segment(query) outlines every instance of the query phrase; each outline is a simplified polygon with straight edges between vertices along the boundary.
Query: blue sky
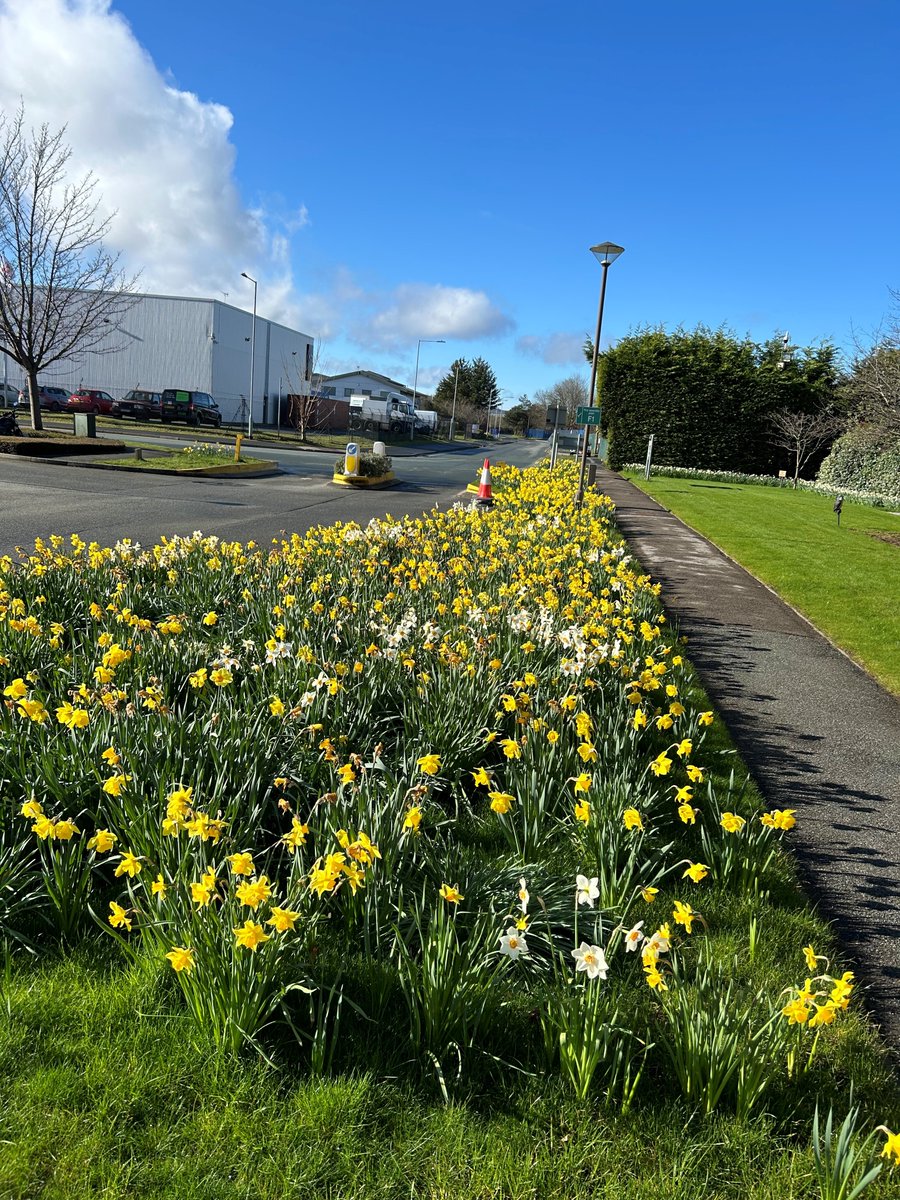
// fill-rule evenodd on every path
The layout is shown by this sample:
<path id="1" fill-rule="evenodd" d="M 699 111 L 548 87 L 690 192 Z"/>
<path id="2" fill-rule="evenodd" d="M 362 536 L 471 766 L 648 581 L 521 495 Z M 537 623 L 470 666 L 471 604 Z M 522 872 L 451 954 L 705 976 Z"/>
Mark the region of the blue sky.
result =
<path id="1" fill-rule="evenodd" d="M 95 168 L 123 250 L 152 289 L 228 295 L 229 303 L 250 304 L 241 269 L 260 278 L 260 311 L 323 337 L 321 366 L 336 371 L 366 365 L 412 382 L 417 338 L 446 337 L 446 345 L 423 344 L 419 380 L 428 387 L 456 356 L 485 355 L 512 396 L 533 392 L 585 367 L 577 347 L 594 324 L 601 272 L 588 246 L 611 239 L 627 249 L 610 270 L 604 331 L 606 341 L 642 324 L 727 326 L 760 339 L 787 329 L 799 344 L 825 337 L 849 348 L 853 329 L 871 330 L 890 306 L 889 285 L 899 286 L 897 68 L 900 7 L 895 0 L 644 3 L 461 2 L 451 6 L 272 0 L 253 6 L 228 0 L 0 0 L 0 38 L 23 47 L 0 89 L 0 107 L 24 94 L 27 112 L 68 127 L 76 164 Z M 78 65 L 77 94 L 58 72 Z"/>

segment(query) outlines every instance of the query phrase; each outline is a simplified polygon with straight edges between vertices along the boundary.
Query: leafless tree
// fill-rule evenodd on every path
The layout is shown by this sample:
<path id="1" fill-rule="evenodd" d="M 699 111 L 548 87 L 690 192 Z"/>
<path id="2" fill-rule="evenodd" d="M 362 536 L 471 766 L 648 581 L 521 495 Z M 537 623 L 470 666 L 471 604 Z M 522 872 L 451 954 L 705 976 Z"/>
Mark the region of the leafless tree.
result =
<path id="1" fill-rule="evenodd" d="M 301 442 L 306 442 L 308 429 L 320 421 L 319 402 L 324 398 L 321 368 L 323 343 L 320 339 L 315 341 L 313 353 L 310 359 L 301 366 L 295 358 L 290 362 L 283 362 L 284 373 L 289 389 L 289 420 L 298 433 Z"/>
<path id="2" fill-rule="evenodd" d="M 587 381 L 579 375 L 572 375 L 554 384 L 549 388 L 539 390 L 535 395 L 535 402 L 549 409 L 560 409 L 565 411 L 565 419 L 557 422 L 561 425 L 575 425 L 578 407 L 589 405 L 589 391 Z"/>
<path id="3" fill-rule="evenodd" d="M 114 334 L 121 318 L 133 302 L 136 279 L 127 277 L 120 268 L 118 255 L 107 252 L 103 245 L 111 219 L 98 216 L 99 200 L 95 199 L 96 179 L 89 173 L 76 183 L 66 182 L 66 168 L 72 152 L 63 140 L 65 128 L 52 132 L 46 124 L 37 130 L 27 131 L 23 106 L 12 119 L 0 112 L 0 350 L 21 367 L 28 380 L 32 428 L 42 429 L 37 372 L 75 352 L 110 353 L 120 349 Z"/>
<path id="4" fill-rule="evenodd" d="M 868 340 L 855 335 L 857 353 L 845 390 L 858 418 L 873 427 L 874 431 L 890 439 L 900 438 L 900 291 L 890 288 L 893 301 L 892 310 Z"/>
<path id="5" fill-rule="evenodd" d="M 790 452 L 794 460 L 793 484 L 797 487 L 800 470 L 814 453 L 825 446 L 843 431 L 847 420 L 831 408 L 821 407 L 813 411 L 805 412 L 784 409 L 776 411 L 769 416 L 769 439 L 772 444 Z"/>

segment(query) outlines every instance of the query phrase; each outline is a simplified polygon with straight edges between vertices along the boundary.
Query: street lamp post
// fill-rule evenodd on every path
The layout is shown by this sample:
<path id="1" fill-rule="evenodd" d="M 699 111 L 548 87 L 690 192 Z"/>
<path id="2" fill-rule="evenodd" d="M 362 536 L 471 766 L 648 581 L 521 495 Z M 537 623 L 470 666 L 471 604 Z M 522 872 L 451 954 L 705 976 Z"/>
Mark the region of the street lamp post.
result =
<path id="1" fill-rule="evenodd" d="M 455 418 L 459 377 L 459 363 L 457 362 L 455 378 L 454 391 L 452 409 L 450 424 L 449 439 L 452 443 L 455 437 Z"/>
<path id="2" fill-rule="evenodd" d="M 248 425 L 247 437 L 251 439 L 253 431 L 253 395 L 255 360 L 255 337 L 257 302 L 257 293 L 258 285 L 256 280 L 249 276 L 245 271 L 240 275 L 252 283 L 254 288 L 253 311 L 251 333 L 250 372 Z"/>
<path id="3" fill-rule="evenodd" d="M 589 393 L 589 407 L 594 407 L 594 401 L 599 351 L 608 266 L 624 252 L 624 248 L 613 243 L 607 242 L 590 247 L 591 251 L 601 264 L 602 276 L 595 337 L 594 342 Z M 583 438 L 578 486 L 575 497 L 576 508 L 583 503 L 588 441 L 588 425 L 583 427 Z"/>
<path id="4" fill-rule="evenodd" d="M 419 356 L 421 344 L 428 343 L 444 344 L 446 339 L 418 339 L 417 344 L 417 349 L 413 396 L 413 418 L 410 431 L 410 440 L 413 440 L 415 432 L 415 404 L 417 389 L 417 380 L 419 364 Z"/>

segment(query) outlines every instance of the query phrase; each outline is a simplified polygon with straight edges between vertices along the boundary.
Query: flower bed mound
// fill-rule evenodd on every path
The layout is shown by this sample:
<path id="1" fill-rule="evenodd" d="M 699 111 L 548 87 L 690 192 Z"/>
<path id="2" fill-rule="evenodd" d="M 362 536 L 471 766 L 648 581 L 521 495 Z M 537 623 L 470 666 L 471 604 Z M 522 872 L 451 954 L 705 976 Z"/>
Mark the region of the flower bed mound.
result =
<path id="1" fill-rule="evenodd" d="M 514 1089 L 517 1078 L 555 1076 L 576 1100 L 626 1112 L 633 1104 L 671 1102 L 698 1114 L 782 1112 L 792 1121 L 832 1056 L 865 1043 L 851 1005 L 854 981 L 825 958 L 814 919 L 800 909 L 778 844 L 795 823 L 793 810 L 765 811 L 753 789 L 727 773 L 734 761 L 662 611 L 657 591 L 611 526 L 612 503 L 592 492 L 575 508 L 576 466 L 494 469 L 501 486 L 491 511 L 435 510 L 425 517 L 316 528 L 265 549 L 196 534 L 145 548 L 125 540 L 110 548 L 53 536 L 16 561 L 0 559 L 0 735 L 9 746 L 0 816 L 5 840 L 3 939 L 43 952 L 49 927 L 70 947 L 98 926 L 130 955 L 152 960 L 178 985 L 147 999 L 184 1015 L 200 1061 L 256 1049 L 298 1072 L 356 1071 L 455 1088 Z"/>

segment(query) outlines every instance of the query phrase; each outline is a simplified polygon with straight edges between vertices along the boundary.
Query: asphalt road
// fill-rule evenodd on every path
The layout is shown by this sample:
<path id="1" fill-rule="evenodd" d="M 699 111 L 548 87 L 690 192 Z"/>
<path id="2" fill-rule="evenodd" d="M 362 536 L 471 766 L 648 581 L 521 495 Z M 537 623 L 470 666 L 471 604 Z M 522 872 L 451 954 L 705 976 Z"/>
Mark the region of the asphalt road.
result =
<path id="1" fill-rule="evenodd" d="M 29 547 L 37 536 L 77 533 L 83 538 L 109 545 L 126 536 L 149 545 L 164 535 L 186 535 L 198 529 L 231 540 L 267 542 L 272 538 L 339 520 L 365 522 L 375 516 L 415 514 L 452 504 L 477 475 L 485 450 L 457 450 L 421 456 L 395 457 L 394 465 L 399 484 L 387 490 L 349 490 L 330 483 L 336 453 L 259 448 L 252 453 L 277 460 L 286 474 L 262 479 L 191 478 L 17 461 L 13 457 L 0 456 L 0 553 L 10 553 L 18 546 Z M 516 440 L 490 447 L 489 455 L 522 466 L 533 464 L 546 453 L 547 443 Z"/>

